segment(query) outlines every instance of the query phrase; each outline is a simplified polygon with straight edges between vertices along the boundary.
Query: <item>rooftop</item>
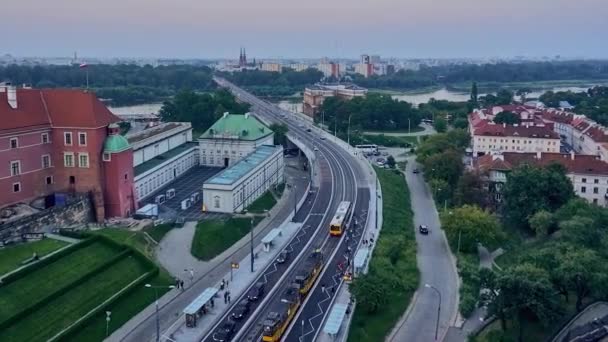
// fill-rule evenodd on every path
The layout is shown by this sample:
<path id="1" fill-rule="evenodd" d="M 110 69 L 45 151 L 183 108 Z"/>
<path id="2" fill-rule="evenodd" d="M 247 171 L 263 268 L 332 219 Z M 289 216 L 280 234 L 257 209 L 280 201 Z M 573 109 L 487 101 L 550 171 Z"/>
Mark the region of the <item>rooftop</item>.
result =
<path id="1" fill-rule="evenodd" d="M 161 164 L 182 153 L 194 147 L 198 146 L 198 142 L 187 142 L 174 148 L 151 159 L 145 162 L 134 167 L 134 175 L 137 176 Z"/>
<path id="2" fill-rule="evenodd" d="M 182 127 L 186 129 L 192 128 L 191 127 L 190 123 L 174 122 L 168 122 L 170 123 L 165 123 L 145 129 L 145 130 L 130 134 L 127 134 L 127 139 L 130 144 L 134 144 L 149 138 L 172 130 L 178 128 Z"/>
<path id="3" fill-rule="evenodd" d="M 502 170 L 507 171 L 524 164 L 542 166 L 546 166 L 553 163 L 557 163 L 563 165 L 570 173 L 596 175 L 608 175 L 608 164 L 597 157 L 593 155 L 582 155 L 563 153 L 528 153 L 506 152 L 499 155 L 487 155 L 480 157 L 477 162 L 478 167 L 488 170 Z"/>
<path id="4" fill-rule="evenodd" d="M 534 138 L 559 139 L 559 135 L 548 126 L 529 126 L 521 125 L 517 126 L 486 123 L 477 125 L 475 128 L 474 135 L 491 136 L 516 136 Z"/>
<path id="5" fill-rule="evenodd" d="M 263 138 L 272 134 L 273 132 L 259 120 L 255 116 L 248 114 L 230 114 L 226 113 L 218 120 L 204 133 L 199 137 L 202 139 L 229 139 L 254 141 Z"/>
<path id="6" fill-rule="evenodd" d="M 229 185 L 240 179 L 257 166 L 261 164 L 273 154 L 280 147 L 268 145 L 263 145 L 236 163 L 230 166 L 209 180 L 204 184 Z"/>

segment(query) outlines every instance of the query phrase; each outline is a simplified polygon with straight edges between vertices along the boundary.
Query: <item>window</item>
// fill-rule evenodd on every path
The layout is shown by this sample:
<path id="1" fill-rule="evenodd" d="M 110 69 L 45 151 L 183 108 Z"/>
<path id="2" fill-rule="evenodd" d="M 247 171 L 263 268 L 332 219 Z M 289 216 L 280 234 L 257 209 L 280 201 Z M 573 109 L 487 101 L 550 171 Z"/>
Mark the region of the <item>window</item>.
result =
<path id="1" fill-rule="evenodd" d="M 43 155 L 42 158 L 42 168 L 49 168 L 51 165 L 50 155 Z"/>
<path id="2" fill-rule="evenodd" d="M 89 166 L 89 157 L 87 153 L 79 153 L 79 160 L 78 160 L 80 169 L 81 168 L 88 168 Z"/>
<path id="3" fill-rule="evenodd" d="M 220 208 L 220 198 L 219 196 L 215 196 L 214 199 L 214 208 Z"/>
<path id="4" fill-rule="evenodd" d="M 11 167 L 11 176 L 16 176 L 20 174 L 21 173 L 20 166 L 20 161 L 11 161 L 10 165 Z"/>
<path id="5" fill-rule="evenodd" d="M 598 199 L 596 198 L 594 198 L 593 201 L 594 204 L 598 204 Z"/>
<path id="6" fill-rule="evenodd" d="M 10 141 L 10 148 L 13 149 L 18 148 L 18 138 L 11 138 Z"/>
<path id="7" fill-rule="evenodd" d="M 64 132 L 64 144 L 70 146 L 72 145 L 72 133 L 70 132 Z"/>
<path id="8" fill-rule="evenodd" d="M 75 176 L 69 176 L 69 183 L 73 185 L 74 183 L 75 185 Z"/>
<path id="9" fill-rule="evenodd" d="M 586 178 L 582 178 L 581 182 L 582 181 L 584 183 L 586 183 Z"/>
<path id="10" fill-rule="evenodd" d="M 111 154 L 109 153 L 103 153 L 103 161 L 111 161 Z"/>
<path id="11" fill-rule="evenodd" d="M 584 187 L 581 187 L 581 193 L 586 193 L 586 187 L 582 186 Z"/>
<path id="12" fill-rule="evenodd" d="M 19 183 L 13 183 L 13 191 L 14 193 L 22 191 L 21 190 L 21 184 Z"/>
<path id="13" fill-rule="evenodd" d="M 79 132 L 78 134 L 79 140 L 79 145 L 82 146 L 86 146 L 87 144 L 87 133 L 83 132 Z"/>
<path id="14" fill-rule="evenodd" d="M 599 183 L 599 179 L 594 179 L 594 183 L 597 184 Z"/>
<path id="15" fill-rule="evenodd" d="M 127 180 L 128 180 L 128 175 L 126 172 L 124 175 L 124 179 Z"/>
<path id="16" fill-rule="evenodd" d="M 598 187 L 594 187 L 593 189 L 593 193 L 596 194 L 600 193 L 599 192 L 599 191 Z"/>
<path id="17" fill-rule="evenodd" d="M 68 152 L 64 153 L 64 166 L 67 167 L 74 167 L 74 154 L 72 153 L 66 153 Z"/>
<path id="18" fill-rule="evenodd" d="M 53 176 L 47 176 L 46 179 L 46 184 L 49 185 L 53 184 Z"/>
<path id="19" fill-rule="evenodd" d="M 41 142 L 44 144 L 49 143 L 49 137 L 48 133 L 42 133 L 41 136 Z"/>

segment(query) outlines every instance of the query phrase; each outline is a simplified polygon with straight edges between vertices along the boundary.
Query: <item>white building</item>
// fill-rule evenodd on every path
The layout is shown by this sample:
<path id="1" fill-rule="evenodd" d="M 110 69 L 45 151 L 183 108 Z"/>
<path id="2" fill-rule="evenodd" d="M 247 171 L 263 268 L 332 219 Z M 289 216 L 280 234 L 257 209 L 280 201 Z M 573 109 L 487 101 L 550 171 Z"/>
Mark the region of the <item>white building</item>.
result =
<path id="1" fill-rule="evenodd" d="M 290 64 L 290 68 L 297 72 L 299 72 L 307 70 L 309 67 L 309 65 L 300 63 L 295 63 L 297 64 Z"/>
<path id="2" fill-rule="evenodd" d="M 372 76 L 374 71 L 374 65 L 369 63 L 358 63 L 360 64 L 355 64 L 355 73 L 360 74 L 367 78 L 368 77 Z"/>
<path id="3" fill-rule="evenodd" d="M 282 146 L 263 145 L 258 147 L 252 152 L 237 162 L 205 182 L 203 186 L 203 201 L 206 211 L 228 213 L 241 212 L 272 187 L 283 182 L 284 163 Z"/>
<path id="4" fill-rule="evenodd" d="M 488 123 L 484 123 L 475 127 L 472 133 L 473 147 L 473 154 L 477 156 L 491 153 L 514 152 L 524 153 L 527 152 L 534 152 L 560 153 L 560 136 L 549 127 L 543 126 L 531 126 L 521 125 L 517 126 Z"/>
<path id="5" fill-rule="evenodd" d="M 262 71 L 277 72 L 282 72 L 282 66 L 280 63 L 276 63 L 264 62 L 261 65 L 261 69 Z"/>
<path id="6" fill-rule="evenodd" d="M 190 169 L 199 164 L 198 144 L 192 141 L 192 128 L 190 123 L 180 122 L 171 122 L 162 124 L 125 136 L 133 149 L 135 190 L 138 202 L 177 178 Z"/>
<path id="7" fill-rule="evenodd" d="M 224 113 L 224 115 L 217 121 L 203 134 L 198 139 L 199 149 L 198 147 L 200 165 L 205 166 L 227 167 L 233 165 L 245 156 L 251 153 L 260 146 L 274 144 L 274 133 L 253 115 L 248 114 L 234 114 Z"/>

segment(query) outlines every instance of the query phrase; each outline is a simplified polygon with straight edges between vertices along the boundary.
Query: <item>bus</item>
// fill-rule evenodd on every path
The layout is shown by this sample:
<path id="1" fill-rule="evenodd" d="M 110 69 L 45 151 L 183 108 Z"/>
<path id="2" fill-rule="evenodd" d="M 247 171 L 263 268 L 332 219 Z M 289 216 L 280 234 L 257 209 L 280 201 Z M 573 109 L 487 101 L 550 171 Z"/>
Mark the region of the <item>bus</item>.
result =
<path id="1" fill-rule="evenodd" d="M 378 146 L 374 144 L 369 144 L 365 145 L 356 145 L 355 148 L 365 153 L 377 153 L 378 151 Z"/>
<path id="2" fill-rule="evenodd" d="M 330 224 L 330 235 L 335 236 L 341 236 L 343 233 L 351 214 L 351 208 L 352 210 L 351 202 L 347 201 L 342 201 L 339 205 L 335 214 Z"/>

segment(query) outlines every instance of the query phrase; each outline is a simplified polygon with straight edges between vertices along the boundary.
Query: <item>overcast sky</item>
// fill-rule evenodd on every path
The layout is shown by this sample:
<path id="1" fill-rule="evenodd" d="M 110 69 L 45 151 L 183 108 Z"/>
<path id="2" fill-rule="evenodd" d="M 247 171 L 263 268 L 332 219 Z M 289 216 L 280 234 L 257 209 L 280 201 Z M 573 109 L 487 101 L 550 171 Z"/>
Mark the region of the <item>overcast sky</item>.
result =
<path id="1" fill-rule="evenodd" d="M 363 53 L 397 57 L 433 57 L 554 56 L 608 57 L 608 0 L 303 0 L 21 0 L 15 1 L 5 0 L 0 6 L 0 20 L 3 32 L 0 54 L 8 53 L 18 56 L 67 56 L 78 50 L 79 56 L 118 57 L 157 57 L 194 58 L 238 57 L 240 45 L 247 48 L 248 57 L 355 57 Z"/>

